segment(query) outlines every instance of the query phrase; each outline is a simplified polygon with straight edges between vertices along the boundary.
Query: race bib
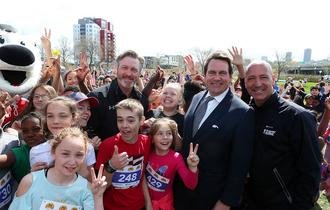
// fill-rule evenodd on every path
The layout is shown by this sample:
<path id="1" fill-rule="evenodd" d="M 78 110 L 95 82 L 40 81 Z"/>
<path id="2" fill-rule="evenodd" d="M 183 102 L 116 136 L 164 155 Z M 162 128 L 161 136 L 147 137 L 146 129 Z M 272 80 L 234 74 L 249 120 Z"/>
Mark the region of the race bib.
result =
<path id="1" fill-rule="evenodd" d="M 170 181 L 171 180 L 167 178 L 160 175 L 148 164 L 146 168 L 146 180 L 147 178 L 148 187 L 154 190 L 155 191 L 164 192 L 166 189 Z"/>
<path id="2" fill-rule="evenodd" d="M 1 208 L 10 202 L 12 197 L 12 184 L 13 182 L 12 177 L 10 172 L 7 172 L 0 180 L 0 208 Z"/>
<path id="3" fill-rule="evenodd" d="M 40 210 L 82 210 L 83 208 L 81 206 L 71 205 L 64 203 L 53 201 L 47 200 L 43 200 L 39 209 Z"/>
<path id="4" fill-rule="evenodd" d="M 117 170 L 113 175 L 112 180 L 112 184 L 114 188 L 119 189 L 127 189 L 133 187 L 135 187 L 139 185 L 142 173 L 143 167 L 143 156 L 139 158 L 139 159 L 131 161 L 130 160 L 131 164 L 128 165 L 121 170 Z"/>

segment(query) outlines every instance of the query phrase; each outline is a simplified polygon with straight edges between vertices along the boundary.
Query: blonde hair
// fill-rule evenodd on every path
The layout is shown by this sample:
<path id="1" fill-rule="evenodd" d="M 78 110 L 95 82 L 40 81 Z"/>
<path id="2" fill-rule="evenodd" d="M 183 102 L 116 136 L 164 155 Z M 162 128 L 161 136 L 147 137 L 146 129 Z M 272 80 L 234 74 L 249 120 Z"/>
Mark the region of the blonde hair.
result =
<path id="1" fill-rule="evenodd" d="M 115 106 L 116 110 L 120 109 L 129 110 L 132 112 L 135 112 L 139 118 L 140 120 L 144 114 L 144 109 L 140 101 L 139 101 L 135 99 L 128 98 L 121 101 Z"/>
<path id="2" fill-rule="evenodd" d="M 59 144 L 63 141 L 63 139 L 69 136 L 70 137 L 81 137 L 83 141 L 84 145 L 84 150 L 85 154 L 87 150 L 87 145 L 88 139 L 87 137 L 79 128 L 75 127 L 71 127 L 67 128 L 64 128 L 55 138 L 51 140 L 51 152 L 54 153 Z"/>
<path id="3" fill-rule="evenodd" d="M 178 105 L 182 105 L 183 103 L 183 90 L 182 86 L 178 83 L 169 83 L 167 84 L 163 87 L 162 92 L 167 88 L 172 88 L 176 90 L 178 97 L 179 98 Z"/>

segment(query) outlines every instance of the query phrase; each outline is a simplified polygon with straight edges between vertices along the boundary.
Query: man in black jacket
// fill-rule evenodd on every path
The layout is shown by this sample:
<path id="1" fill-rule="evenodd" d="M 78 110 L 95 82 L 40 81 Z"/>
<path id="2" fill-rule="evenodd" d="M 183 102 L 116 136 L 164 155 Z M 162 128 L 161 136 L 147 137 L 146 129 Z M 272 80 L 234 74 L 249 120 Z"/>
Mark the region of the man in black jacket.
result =
<path id="1" fill-rule="evenodd" d="M 98 98 L 99 102 L 99 105 L 91 109 L 92 113 L 91 117 L 88 123 L 89 135 L 97 135 L 103 140 L 118 133 L 117 123 L 116 118 L 117 118 L 115 106 L 117 103 L 127 98 L 131 98 L 139 100 L 142 104 L 145 111 L 144 115 L 148 110 L 148 106 L 149 106 L 147 97 L 137 90 L 134 86 L 140 74 L 142 68 L 142 64 L 137 53 L 133 51 L 127 51 L 117 57 L 117 79 L 113 80 L 110 85 L 103 86 L 89 93 L 88 96 L 92 96 Z"/>
<path id="2" fill-rule="evenodd" d="M 303 108 L 291 102 L 289 102 L 279 97 L 273 88 L 274 80 L 271 67 L 267 62 L 261 61 L 256 61 L 248 65 L 245 77 L 245 86 L 249 93 L 253 98 L 252 105 L 255 109 L 256 131 L 256 135 L 253 155 L 247 192 L 248 200 L 248 209 L 252 210 L 307 210 L 312 208 L 318 192 L 318 188 L 320 180 L 320 155 L 316 130 L 316 121 L 312 114 Z"/>

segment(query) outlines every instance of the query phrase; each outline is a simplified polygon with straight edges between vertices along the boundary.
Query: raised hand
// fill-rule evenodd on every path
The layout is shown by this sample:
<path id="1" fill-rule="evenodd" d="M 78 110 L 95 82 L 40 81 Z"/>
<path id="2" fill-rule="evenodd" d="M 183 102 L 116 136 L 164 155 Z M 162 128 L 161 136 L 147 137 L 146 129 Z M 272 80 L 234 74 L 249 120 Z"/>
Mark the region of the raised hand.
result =
<path id="1" fill-rule="evenodd" d="M 103 194 L 106 189 L 107 185 L 106 178 L 107 177 L 103 176 L 103 170 L 104 166 L 102 163 L 101 165 L 98 172 L 98 176 L 96 177 L 95 171 L 93 167 L 91 169 L 91 173 L 92 181 L 90 187 L 91 190 L 95 198 L 96 197 L 103 197 Z"/>
<path id="2" fill-rule="evenodd" d="M 184 57 L 184 61 L 186 66 L 186 68 L 188 71 L 190 75 L 194 75 L 198 73 L 196 67 L 195 69 L 195 65 L 193 59 L 191 55 L 186 56 Z"/>
<path id="3" fill-rule="evenodd" d="M 11 104 L 11 101 L 9 100 L 10 96 L 9 98 L 9 93 L 5 92 L 2 92 L 2 94 L 0 98 L 0 119 L 4 117 L 5 116 L 7 107 Z"/>
<path id="4" fill-rule="evenodd" d="M 241 47 L 239 51 L 238 48 L 233 46 L 231 51 L 229 48 L 228 50 L 232 57 L 233 58 L 232 63 L 236 66 L 243 65 L 244 63 L 243 57 L 242 54 L 242 49 Z"/>
<path id="5" fill-rule="evenodd" d="M 51 31 L 49 28 L 48 32 L 46 28 L 43 30 L 45 31 L 44 35 L 41 36 L 41 42 L 42 46 L 45 50 L 47 49 L 51 49 L 51 40 L 50 42 L 51 35 Z"/>
<path id="6" fill-rule="evenodd" d="M 330 97 L 327 97 L 325 100 L 324 105 L 326 110 L 330 111 Z"/>
<path id="7" fill-rule="evenodd" d="M 97 136 L 94 137 L 90 139 L 89 140 L 89 141 L 93 146 L 95 150 L 98 150 L 99 146 L 101 143 L 101 139 Z"/>
<path id="8" fill-rule="evenodd" d="M 125 152 L 120 153 L 118 152 L 118 148 L 115 144 L 114 148 L 114 152 L 111 159 L 110 160 L 110 164 L 114 169 L 119 170 L 117 169 L 122 169 L 126 166 L 127 166 L 129 162 L 127 153 Z"/>
<path id="9" fill-rule="evenodd" d="M 86 76 L 89 72 L 89 69 L 87 61 L 87 54 L 84 52 L 83 51 L 80 55 L 80 67 L 79 67 L 76 69 L 75 69 L 77 73 L 77 77 L 79 82 L 84 81 Z"/>
<path id="10" fill-rule="evenodd" d="M 193 143 L 190 143 L 189 157 L 188 155 L 187 159 L 187 163 L 188 165 L 190 170 L 194 172 L 198 171 L 197 170 L 197 167 L 199 163 L 199 156 L 198 158 L 197 153 L 199 145 L 200 144 L 196 144 L 194 149 L 193 147 Z"/>

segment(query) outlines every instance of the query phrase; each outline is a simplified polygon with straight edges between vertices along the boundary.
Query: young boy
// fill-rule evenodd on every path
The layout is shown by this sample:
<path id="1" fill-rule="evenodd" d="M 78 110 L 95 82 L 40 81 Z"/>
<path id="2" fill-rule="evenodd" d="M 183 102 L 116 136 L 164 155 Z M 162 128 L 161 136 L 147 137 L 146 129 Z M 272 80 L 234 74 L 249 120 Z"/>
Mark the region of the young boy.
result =
<path id="1" fill-rule="evenodd" d="M 107 189 L 104 194 L 103 201 L 105 210 L 141 210 L 145 205 L 144 196 L 142 187 L 144 174 L 145 165 L 148 158 L 151 141 L 147 136 L 139 134 L 139 128 L 143 123 L 145 118 L 143 115 L 144 112 L 143 107 L 139 101 L 132 99 L 126 99 L 116 104 L 117 118 L 117 122 L 119 133 L 103 141 L 99 147 L 99 151 L 97 157 L 96 168 L 99 169 L 101 164 L 105 165 L 104 175 L 108 184 Z"/>

